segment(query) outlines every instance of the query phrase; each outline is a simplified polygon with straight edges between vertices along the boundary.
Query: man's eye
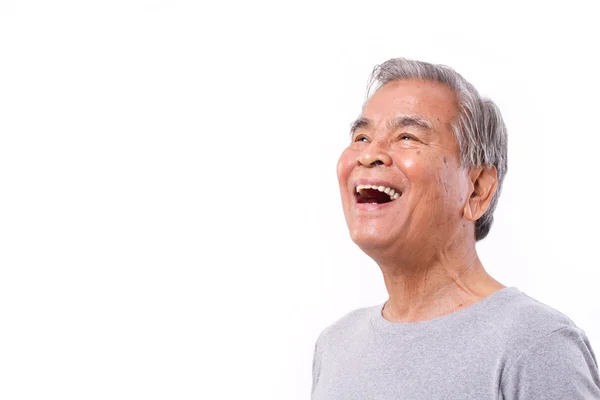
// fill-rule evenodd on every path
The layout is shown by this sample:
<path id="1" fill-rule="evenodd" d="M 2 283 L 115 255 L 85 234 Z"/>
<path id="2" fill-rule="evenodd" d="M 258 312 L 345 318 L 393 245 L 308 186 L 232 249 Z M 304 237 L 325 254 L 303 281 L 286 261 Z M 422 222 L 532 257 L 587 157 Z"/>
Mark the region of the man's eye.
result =
<path id="1" fill-rule="evenodd" d="M 362 141 L 367 142 L 368 140 L 368 138 L 366 136 L 360 135 L 356 137 L 354 141 L 357 142 Z"/>
<path id="2" fill-rule="evenodd" d="M 399 136 L 399 139 L 402 140 L 412 140 L 414 139 L 411 135 L 405 134 L 403 134 Z"/>

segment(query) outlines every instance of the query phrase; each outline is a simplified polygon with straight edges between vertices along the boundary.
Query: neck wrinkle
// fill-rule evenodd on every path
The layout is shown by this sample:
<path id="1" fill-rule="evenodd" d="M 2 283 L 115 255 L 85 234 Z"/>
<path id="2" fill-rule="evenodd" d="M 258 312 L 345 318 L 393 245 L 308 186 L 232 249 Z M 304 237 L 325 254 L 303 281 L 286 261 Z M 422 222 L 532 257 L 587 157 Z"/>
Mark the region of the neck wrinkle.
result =
<path id="1" fill-rule="evenodd" d="M 415 322 L 439 317 L 461 309 L 480 300 L 493 292 L 492 287 L 499 283 L 488 275 L 479 259 L 474 246 L 459 248 L 451 244 L 442 252 L 428 260 L 424 259 L 419 262 L 408 263 L 402 262 L 379 264 L 382 271 L 389 298 L 383 309 L 383 314 L 386 319 L 393 320 L 397 322 Z"/>

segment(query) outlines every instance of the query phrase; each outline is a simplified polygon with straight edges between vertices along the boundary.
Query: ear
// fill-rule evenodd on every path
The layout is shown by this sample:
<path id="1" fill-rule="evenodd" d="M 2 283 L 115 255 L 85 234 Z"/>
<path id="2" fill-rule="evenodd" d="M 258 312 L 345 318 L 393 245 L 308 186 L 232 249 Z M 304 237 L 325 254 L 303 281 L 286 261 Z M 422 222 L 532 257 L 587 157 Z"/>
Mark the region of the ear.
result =
<path id="1" fill-rule="evenodd" d="M 473 168 L 470 172 L 470 181 L 468 197 L 464 209 L 464 215 L 467 220 L 474 222 L 482 216 L 488 208 L 491 201 L 497 189 L 498 184 L 497 177 L 497 170 L 495 166 L 490 167 L 481 167 Z"/>

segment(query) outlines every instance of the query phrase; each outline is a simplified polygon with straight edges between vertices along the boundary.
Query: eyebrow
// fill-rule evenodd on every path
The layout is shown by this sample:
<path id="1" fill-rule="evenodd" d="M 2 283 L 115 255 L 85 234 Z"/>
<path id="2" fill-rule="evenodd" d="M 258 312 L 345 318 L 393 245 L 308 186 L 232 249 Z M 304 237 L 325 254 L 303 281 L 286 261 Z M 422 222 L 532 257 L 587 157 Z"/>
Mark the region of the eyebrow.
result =
<path id="1" fill-rule="evenodd" d="M 351 136 L 359 129 L 368 127 L 370 125 L 370 121 L 369 119 L 360 117 L 351 124 L 350 134 Z"/>
<path id="2" fill-rule="evenodd" d="M 387 127 L 390 130 L 394 130 L 405 127 L 410 126 L 429 130 L 433 130 L 433 125 L 428 119 L 418 116 L 403 115 L 403 116 L 396 117 L 388 122 Z M 351 137 L 358 129 L 367 128 L 372 125 L 372 121 L 367 118 L 361 117 L 352 123 L 350 133 Z"/>
<path id="3" fill-rule="evenodd" d="M 411 126 L 431 130 L 433 130 L 433 124 L 427 119 L 422 117 L 416 116 L 400 116 L 395 118 L 388 124 L 388 128 L 394 129 L 401 128 L 408 126 Z"/>

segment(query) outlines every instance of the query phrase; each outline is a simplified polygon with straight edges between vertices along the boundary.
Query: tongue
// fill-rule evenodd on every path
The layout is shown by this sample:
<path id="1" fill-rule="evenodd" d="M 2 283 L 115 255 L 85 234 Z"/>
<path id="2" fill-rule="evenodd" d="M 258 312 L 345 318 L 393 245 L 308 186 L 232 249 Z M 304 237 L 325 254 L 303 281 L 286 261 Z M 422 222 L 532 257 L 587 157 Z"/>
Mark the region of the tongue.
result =
<path id="1" fill-rule="evenodd" d="M 379 190 L 373 189 L 364 189 L 359 192 L 358 201 L 360 203 L 375 203 L 380 204 L 390 202 L 391 200 L 390 196 L 384 192 L 380 192 Z"/>

